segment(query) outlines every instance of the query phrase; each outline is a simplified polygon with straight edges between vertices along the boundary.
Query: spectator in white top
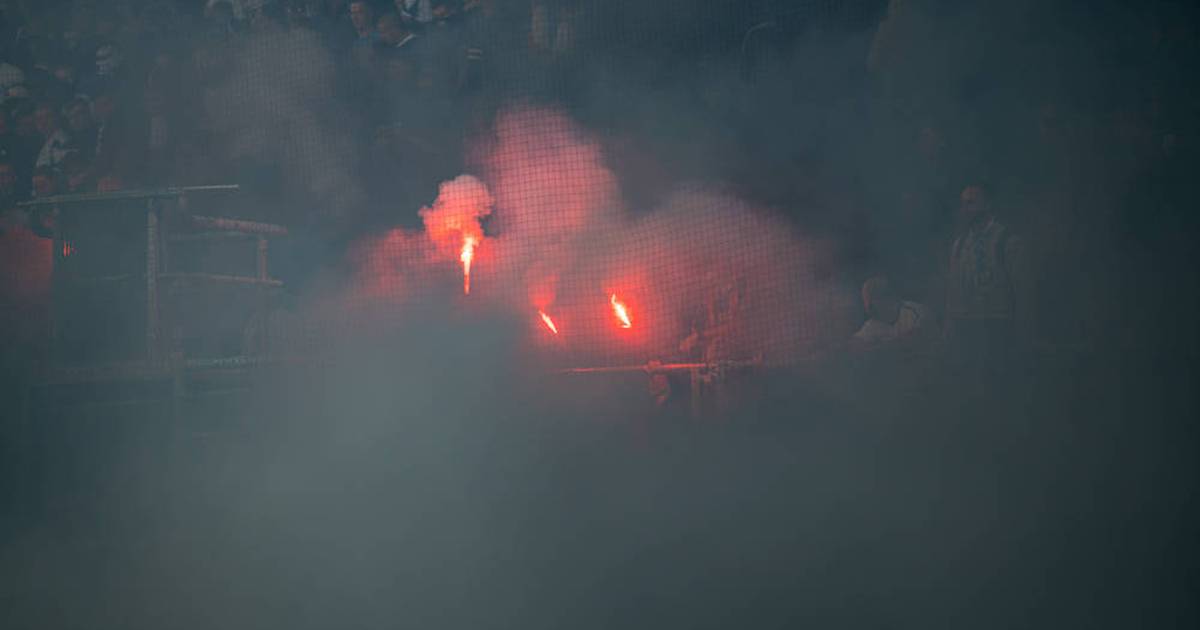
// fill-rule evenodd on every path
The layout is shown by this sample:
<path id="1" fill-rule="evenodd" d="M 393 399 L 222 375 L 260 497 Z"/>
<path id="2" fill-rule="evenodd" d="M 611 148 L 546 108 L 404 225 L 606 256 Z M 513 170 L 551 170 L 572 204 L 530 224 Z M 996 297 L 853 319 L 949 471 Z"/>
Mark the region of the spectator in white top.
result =
<path id="1" fill-rule="evenodd" d="M 434 22 L 434 8 L 432 0 L 394 0 L 397 11 L 406 18 L 421 24 L 428 24 Z"/>
<path id="2" fill-rule="evenodd" d="M 44 139 L 43 143 L 35 163 L 35 167 L 40 168 L 45 167 L 54 168 L 58 167 L 68 152 L 72 150 L 69 133 L 61 126 L 59 118 L 53 107 L 47 104 L 39 104 L 35 111 L 35 123 L 39 133 Z"/>
<path id="3" fill-rule="evenodd" d="M 862 298 L 867 320 L 853 338 L 855 342 L 871 346 L 903 341 L 913 341 L 922 339 L 933 332 L 932 320 L 926 307 L 920 304 L 897 298 L 886 277 L 878 276 L 866 281 L 862 288 Z"/>
<path id="4" fill-rule="evenodd" d="M 3 103 L 4 99 L 10 88 L 17 86 L 24 85 L 25 81 L 25 74 L 20 68 L 6 62 L 0 62 L 0 103 Z"/>

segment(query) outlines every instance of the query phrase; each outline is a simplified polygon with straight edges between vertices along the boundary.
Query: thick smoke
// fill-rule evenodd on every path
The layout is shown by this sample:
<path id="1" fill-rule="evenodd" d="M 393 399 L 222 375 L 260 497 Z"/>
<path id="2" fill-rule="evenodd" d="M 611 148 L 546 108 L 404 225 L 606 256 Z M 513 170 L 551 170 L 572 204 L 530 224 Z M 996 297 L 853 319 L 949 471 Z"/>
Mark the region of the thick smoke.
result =
<path id="1" fill-rule="evenodd" d="M 425 227 L 425 233 L 435 246 L 439 257 L 454 259 L 461 256 L 464 242 L 470 241 L 476 244 L 484 238 L 481 221 L 492 212 L 494 202 L 486 186 L 475 177 L 464 175 L 440 185 L 438 197 L 432 206 L 419 211 Z"/>
<path id="2" fill-rule="evenodd" d="M 1188 147 L 1194 128 L 1139 129 L 1140 83 L 1091 56 L 1114 42 L 1099 32 L 1145 30 L 1087 5 L 1090 22 L 1034 2 L 987 3 L 896 1 L 879 33 L 806 35 L 775 71 L 750 86 L 726 73 L 686 77 L 660 91 L 622 83 L 570 113 L 528 106 L 508 109 L 473 150 L 466 177 L 449 181 L 424 217 L 458 217 L 417 230 L 389 229 L 358 240 L 349 253 L 350 277 L 333 272 L 313 283 L 301 320 L 270 328 L 324 342 L 341 362 L 262 376 L 251 395 L 189 399 L 180 422 L 165 422 L 166 410 L 52 411 L 38 418 L 49 475 L 76 476 L 76 509 L 0 543 L 3 627 L 557 627 L 1118 627 L 1196 625 L 1195 570 L 1195 326 L 1164 314 L 1193 312 L 1190 230 L 1157 218 L 1172 238 L 1142 242 L 1144 259 L 1125 255 L 1134 242 L 1113 209 L 1129 204 L 1137 227 L 1153 222 L 1155 207 L 1121 200 L 1141 144 L 1168 130 Z M 544 375 L 546 361 L 526 361 L 530 349 L 603 363 L 668 358 L 713 287 L 742 286 L 743 323 L 728 352 L 784 362 L 848 333 L 860 314 L 839 278 L 883 271 L 903 278 L 902 255 L 935 256 L 946 249 L 935 205 L 952 204 L 965 179 L 990 176 L 1004 220 L 1041 244 L 1038 271 L 1053 290 L 1047 311 L 1087 320 L 1100 352 L 1038 356 L 1024 389 L 998 387 L 982 400 L 959 375 L 925 374 L 909 360 L 820 361 L 815 370 L 765 370 L 761 392 L 740 397 L 725 425 L 675 421 L 685 403 L 651 411 L 643 373 L 574 380 Z M 215 105 L 236 154 L 281 163 L 300 202 L 337 210 L 357 196 L 349 147 L 323 112 L 327 88 L 302 78 L 277 107 L 257 82 L 309 76 L 298 55 L 258 46 L 237 64 L 245 91 Z M 1096 77 L 1130 97 L 1129 143 L 1115 143 Z M 481 228 L 471 296 L 462 296 L 459 237 Z M 1085 275 L 1095 290 L 1137 285 L 1129 300 L 1075 299 L 1073 286 Z M 600 145 L 582 108 L 622 119 Z M 617 327 L 607 300 L 615 292 L 629 305 L 633 328 Z M 679 23 L 643 19 L 663 2 L 627 8 L 648 30 Z M 863 260 L 834 258 L 830 240 L 847 237 Z M 1184 353 L 1160 358 L 1144 349 L 1155 335 Z M 628 201 L 632 173 L 659 193 Z M 552 338 L 537 320 L 538 309 L 554 315 L 562 334 Z M 616 135 L 632 138 L 627 161 L 609 150 Z M 421 203 L 391 209 L 397 218 L 419 216 Z M 729 189 L 680 183 L 737 180 Z M 276 74 L 256 76 L 251 59 L 256 57 Z M 1030 231 L 1029 215 L 1053 229 Z M 293 337 L 276 346 L 306 351 Z"/>
<path id="3" fill-rule="evenodd" d="M 500 272 L 508 277 L 504 281 L 526 288 L 526 294 L 513 293 L 510 298 L 545 309 L 555 302 L 561 275 L 603 232 L 620 224 L 625 215 L 616 178 L 606 166 L 599 144 L 564 113 L 552 109 L 521 106 L 507 109 L 498 115 L 493 135 L 476 143 L 472 158 L 496 196 L 498 209 L 493 226 Z"/>
<path id="4" fill-rule="evenodd" d="M 338 113 L 340 105 L 336 99 L 337 67 L 316 33 L 300 29 L 269 29 L 237 44 L 235 49 L 224 53 L 231 62 L 224 81 L 207 93 L 204 106 L 214 134 L 224 143 L 227 158 L 234 163 L 277 167 L 283 194 L 282 202 L 289 205 L 282 218 L 289 224 L 303 223 L 312 218 L 336 223 L 347 220 L 362 208 L 366 195 L 354 170 L 358 155 L 351 131 Z"/>
<path id="5" fill-rule="evenodd" d="M 474 263 L 472 299 L 529 320 L 532 330 L 544 339 L 539 310 L 550 315 L 556 323 L 555 343 L 579 357 L 640 359 L 678 357 L 680 342 L 703 323 L 711 301 L 731 298 L 737 302 L 737 327 L 724 342 L 727 353 L 743 358 L 762 357 L 769 362 L 788 363 L 844 332 L 831 326 L 836 295 L 832 279 L 821 274 L 832 254 L 828 245 L 804 237 L 777 214 L 753 207 L 729 194 L 695 186 L 682 189 L 655 209 L 636 213 L 623 207 L 620 192 L 597 141 L 560 111 L 518 106 L 499 115 L 493 136 L 480 143 L 474 153 L 483 180 L 467 175 L 443 184 L 435 204 L 420 211 L 426 229 L 420 235 L 398 229 L 362 241 L 355 247 L 357 302 L 402 304 L 456 285 L 451 270 L 461 271 L 459 254 L 468 239 L 480 246 Z M 612 307 L 614 297 L 626 305 L 633 324 L 622 331 Z M 487 236 L 480 227 L 492 214 Z"/>

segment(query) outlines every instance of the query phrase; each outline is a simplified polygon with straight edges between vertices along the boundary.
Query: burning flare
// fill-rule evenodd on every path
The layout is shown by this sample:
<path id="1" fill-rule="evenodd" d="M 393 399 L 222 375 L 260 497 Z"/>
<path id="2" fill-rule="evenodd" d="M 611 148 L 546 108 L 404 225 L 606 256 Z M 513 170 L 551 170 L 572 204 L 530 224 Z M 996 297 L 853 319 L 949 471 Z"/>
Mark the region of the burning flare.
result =
<path id="1" fill-rule="evenodd" d="M 632 323 L 624 303 L 618 300 L 615 293 L 610 296 L 610 303 L 614 313 L 620 323 L 621 327 L 627 329 L 632 327 Z"/>
<path id="2" fill-rule="evenodd" d="M 463 285 L 464 295 L 470 295 L 470 271 L 475 249 L 478 243 L 474 237 L 468 236 L 464 236 L 463 245 L 460 256 L 460 260 L 463 267 Z"/>
<path id="3" fill-rule="evenodd" d="M 556 335 L 558 334 L 558 330 L 554 322 L 551 317 L 544 312 L 539 310 L 539 314 L 542 320 L 545 325 L 552 333 Z"/>

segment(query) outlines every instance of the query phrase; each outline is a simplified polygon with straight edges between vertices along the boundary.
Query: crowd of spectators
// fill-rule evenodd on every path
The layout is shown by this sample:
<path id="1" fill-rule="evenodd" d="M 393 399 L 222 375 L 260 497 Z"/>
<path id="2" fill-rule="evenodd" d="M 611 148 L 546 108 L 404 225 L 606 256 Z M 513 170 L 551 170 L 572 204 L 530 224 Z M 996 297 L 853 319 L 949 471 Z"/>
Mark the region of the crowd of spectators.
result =
<path id="1" fill-rule="evenodd" d="M 59 194 L 190 184 L 217 177 L 225 152 L 205 115 L 206 93 L 227 80 L 235 56 L 267 40 L 264 33 L 303 30 L 315 35 L 336 66 L 338 84 L 321 87 L 345 104 L 355 123 L 347 126 L 369 141 L 355 144 L 411 155 L 454 144 L 436 133 L 461 134 L 488 117 L 502 68 L 560 58 L 570 53 L 580 3 L 541 0 L 513 3 L 477 0 L 63 0 L 40 3 L 11 3 L 0 19 L 0 204 L 10 210 L 16 201 Z M 430 159 L 406 159 L 404 170 L 414 172 Z M 236 181 L 238 173 L 219 173 Z"/>
<path id="2" fill-rule="evenodd" d="M 334 128 L 303 148 L 344 163 L 369 200 L 386 200 L 389 219 L 432 200 L 438 182 L 463 172 L 462 139 L 486 127 L 506 98 L 545 95 L 567 102 L 581 75 L 607 80 L 604 72 L 584 73 L 602 55 L 621 60 L 626 76 L 650 66 L 641 96 L 594 80 L 583 98 L 622 128 L 610 135 L 611 166 L 628 189 L 635 192 L 640 178 L 667 179 L 643 165 L 736 181 L 739 193 L 850 224 L 847 249 L 869 249 L 864 267 L 887 272 L 904 293 L 935 304 L 957 196 L 965 185 L 989 179 L 1011 225 L 1026 234 L 1040 265 L 1081 275 L 1080 260 L 1102 260 L 1107 243 L 1151 251 L 1185 231 L 1178 211 L 1188 168 L 1196 98 L 1187 89 L 1186 62 L 1196 51 L 1184 13 L 1145 11 L 1143 20 L 1078 21 L 1079 13 L 1041 9 L 1036 21 L 997 7 L 986 10 L 987 29 L 937 2 L 784 3 L 712 0 L 708 11 L 687 10 L 688 2 L 614 3 L 585 0 L 52 0 L 7 3 L 0 17 L 0 209 L 10 225 L 16 201 L 67 193 L 247 181 L 248 164 L 230 159 L 238 142 L 275 143 L 277 155 L 258 155 L 250 170 L 295 158 L 279 130 L 214 124 L 211 102 L 234 94 L 307 80 L 300 70 L 281 80 L 272 66 L 231 85 L 230 75 L 251 56 L 268 57 L 280 34 L 303 32 L 334 65 L 333 80 L 266 101 L 265 110 L 312 109 L 284 124 Z M 864 28 L 870 50 L 821 43 L 812 56 L 781 18 L 758 22 L 753 13 L 769 5 L 779 15 L 853 6 L 876 21 Z M 700 50 L 721 48 L 736 58 L 777 60 L 778 67 L 736 77 L 708 78 Z M 1112 41 L 1112 51 L 1076 59 L 1069 51 L 1086 49 L 1071 36 L 1075 23 L 1094 40 Z M 326 111 L 302 101 L 313 93 L 337 104 Z M 350 151 L 324 151 L 328 139 L 345 140 Z M 979 44 L 982 31 L 1006 33 L 1012 44 L 999 37 Z M 637 135 L 639 141 L 622 153 L 621 134 Z M 651 117 L 650 97 L 671 91 Z M 653 155 L 654 134 L 668 147 Z M 836 35 L 854 44 L 857 34 Z"/>

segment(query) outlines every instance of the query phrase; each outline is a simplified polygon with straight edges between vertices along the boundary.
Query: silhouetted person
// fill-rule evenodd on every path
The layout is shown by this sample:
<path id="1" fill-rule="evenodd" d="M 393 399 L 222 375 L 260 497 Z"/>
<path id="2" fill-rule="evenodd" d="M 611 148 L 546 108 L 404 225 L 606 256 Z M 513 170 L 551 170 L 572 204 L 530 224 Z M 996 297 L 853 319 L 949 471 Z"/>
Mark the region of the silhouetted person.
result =
<path id="1" fill-rule="evenodd" d="M 348 10 L 351 24 L 354 29 L 356 36 L 353 46 L 358 52 L 359 48 L 369 54 L 372 46 L 378 43 L 378 33 L 375 28 L 375 19 L 374 10 L 370 4 L 364 0 L 355 0 L 349 3 Z"/>
<path id="2" fill-rule="evenodd" d="M 989 196 L 983 186 L 971 185 L 964 189 L 960 198 L 961 231 L 951 246 L 946 293 L 946 337 L 956 363 L 973 374 L 987 378 L 1005 374 L 1019 342 L 1028 340 L 1029 304 L 1021 302 L 1028 294 L 1021 241 L 994 216 Z"/>

